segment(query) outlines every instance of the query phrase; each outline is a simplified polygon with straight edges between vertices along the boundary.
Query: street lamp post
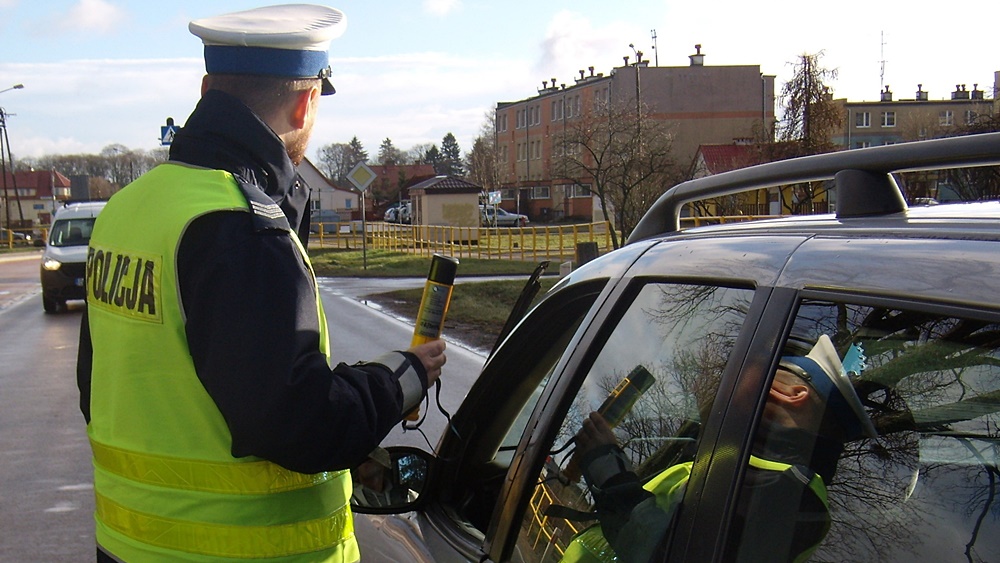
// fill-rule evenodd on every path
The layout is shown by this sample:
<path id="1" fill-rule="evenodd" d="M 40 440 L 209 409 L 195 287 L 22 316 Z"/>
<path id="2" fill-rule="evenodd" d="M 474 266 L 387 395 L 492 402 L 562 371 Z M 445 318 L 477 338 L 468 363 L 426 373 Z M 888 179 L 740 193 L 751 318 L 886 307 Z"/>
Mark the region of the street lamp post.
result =
<path id="1" fill-rule="evenodd" d="M 10 229 L 10 214 L 8 194 L 6 162 L 8 160 L 4 154 L 4 145 L 7 149 L 7 156 L 11 155 L 6 132 L 6 118 L 8 114 L 0 107 L 0 169 L 3 175 L 3 205 L 4 209 L 5 225 L 8 230 Z M 24 88 L 24 84 L 18 83 L 8 88 L 1 90 L 0 93 Z M 10 164 L 12 181 L 14 180 L 15 195 L 19 197 L 14 176 L 13 163 L 11 160 Z"/>

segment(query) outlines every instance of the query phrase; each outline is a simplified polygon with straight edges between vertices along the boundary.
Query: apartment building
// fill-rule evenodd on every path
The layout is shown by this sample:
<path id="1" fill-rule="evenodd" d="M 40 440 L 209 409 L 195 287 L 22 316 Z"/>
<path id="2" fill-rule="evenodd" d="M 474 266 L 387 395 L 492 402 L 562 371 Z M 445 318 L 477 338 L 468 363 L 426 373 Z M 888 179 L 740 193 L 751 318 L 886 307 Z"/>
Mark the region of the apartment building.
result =
<path id="1" fill-rule="evenodd" d="M 666 123 L 671 131 L 675 161 L 684 168 L 689 168 L 700 144 L 731 143 L 734 139 L 752 137 L 758 132 L 770 130 L 774 120 L 774 76 L 763 74 L 759 65 L 708 66 L 699 44 L 687 67 L 652 66 L 640 56 L 629 65 L 629 57 L 623 57 L 623 66 L 612 69 L 609 74 L 595 73 L 594 66 L 579 72 L 570 85 L 553 78 L 543 82 L 536 95 L 519 101 L 498 103 L 495 115 L 497 143 L 502 169 L 501 205 L 507 210 L 528 215 L 532 221 L 544 222 L 572 216 L 596 221 L 604 219 L 590 190 L 591 178 L 560 178 L 553 159 L 558 138 L 574 120 L 587 117 L 604 104 L 619 104 L 632 108 L 639 102 L 647 108 L 648 118 Z"/>
<path id="2" fill-rule="evenodd" d="M 849 102 L 845 99 L 835 100 L 841 105 L 845 118 L 843 131 L 832 139 L 839 147 L 852 149 L 948 136 L 973 124 L 979 119 L 995 115 L 997 111 L 997 93 L 1000 89 L 1000 70 L 994 73 L 994 82 L 989 97 L 979 84 L 973 84 L 971 89 L 965 84 L 958 84 L 947 98 L 933 99 L 931 93 L 924 90 L 922 84 L 918 84 L 912 98 L 894 99 L 894 94 L 888 85 L 881 93 L 878 101 Z"/>

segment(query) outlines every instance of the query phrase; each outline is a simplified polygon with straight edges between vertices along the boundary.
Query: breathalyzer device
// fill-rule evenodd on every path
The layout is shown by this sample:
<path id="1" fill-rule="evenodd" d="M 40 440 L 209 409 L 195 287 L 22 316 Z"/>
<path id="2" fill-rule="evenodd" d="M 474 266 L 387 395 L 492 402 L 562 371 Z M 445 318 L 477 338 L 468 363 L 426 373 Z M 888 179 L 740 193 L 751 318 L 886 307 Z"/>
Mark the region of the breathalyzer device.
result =
<path id="1" fill-rule="evenodd" d="M 637 365 L 611 392 L 599 408 L 597 412 L 603 416 L 611 427 L 617 426 L 631 409 L 640 396 L 651 387 L 655 379 L 643 365 Z"/>
<path id="2" fill-rule="evenodd" d="M 459 260 L 434 253 L 420 303 L 415 324 L 411 347 L 431 341 L 439 339 L 441 335 L 452 294 L 457 267 Z M 411 421 L 419 420 L 419 406 L 405 415 L 404 419 Z"/>
<path id="3" fill-rule="evenodd" d="M 457 259 L 440 255 L 434 253 L 422 296 L 416 320 L 411 347 L 440 338 L 451 299 L 457 267 L 459 263 Z"/>

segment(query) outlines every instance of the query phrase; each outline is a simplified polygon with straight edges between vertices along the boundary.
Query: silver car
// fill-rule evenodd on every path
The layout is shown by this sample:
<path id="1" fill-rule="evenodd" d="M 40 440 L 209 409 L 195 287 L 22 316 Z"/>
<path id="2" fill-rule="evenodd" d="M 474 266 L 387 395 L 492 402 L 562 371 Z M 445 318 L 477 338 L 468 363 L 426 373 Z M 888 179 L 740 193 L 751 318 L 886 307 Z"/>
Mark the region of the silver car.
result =
<path id="1" fill-rule="evenodd" d="M 1000 164 L 1000 132 L 847 151 L 772 163 L 687 182 L 671 189 L 647 212 L 624 247 L 592 261 L 566 276 L 505 334 L 461 405 L 443 428 L 422 430 L 440 437 L 433 451 L 391 446 L 382 480 L 357 479 L 355 493 L 356 531 L 366 561 L 516 561 L 987 561 L 1000 555 L 1000 208 L 998 201 L 908 208 L 899 186 L 902 171 L 919 171 L 920 178 L 975 179 L 972 167 Z M 837 213 L 679 229 L 681 211 L 687 202 L 731 194 L 750 188 L 825 181 L 835 184 Z"/>
<path id="2" fill-rule="evenodd" d="M 481 219 L 482 226 L 497 227 L 526 227 L 529 221 L 526 215 L 511 213 L 498 206 L 480 205 Z"/>

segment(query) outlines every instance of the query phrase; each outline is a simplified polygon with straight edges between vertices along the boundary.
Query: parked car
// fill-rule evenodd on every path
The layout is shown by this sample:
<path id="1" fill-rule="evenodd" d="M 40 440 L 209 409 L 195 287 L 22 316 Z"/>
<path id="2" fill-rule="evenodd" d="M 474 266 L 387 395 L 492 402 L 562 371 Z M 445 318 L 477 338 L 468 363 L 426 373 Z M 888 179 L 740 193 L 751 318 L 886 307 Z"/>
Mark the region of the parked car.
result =
<path id="1" fill-rule="evenodd" d="M 32 244 L 32 235 L 6 229 L 0 229 L 0 246 L 11 246 L 12 244 L 16 246 L 23 245 L 28 245 Z"/>
<path id="2" fill-rule="evenodd" d="M 1000 201 L 907 208 L 896 181 L 896 171 L 953 168 L 1000 164 L 1000 132 L 846 151 L 777 162 L 685 182 L 664 194 L 640 221 L 625 246 L 590 262 L 561 279 L 505 336 L 444 428 L 433 452 L 391 445 L 387 495 L 379 497 L 359 481 L 355 490 L 356 532 L 365 558 L 375 561 L 555 561 L 588 552 L 591 560 L 611 560 L 618 549 L 639 561 L 924 561 L 993 560 L 1000 551 L 1000 249 Z M 680 229 L 684 204 L 754 188 L 833 180 L 838 213 Z M 577 459 L 576 449 L 601 441 L 580 432 L 585 418 L 600 410 L 622 416 L 603 450 L 589 450 L 604 466 Z"/>
<path id="3" fill-rule="evenodd" d="M 390 203 L 383 215 L 383 221 L 396 223 L 409 222 L 409 213 L 411 209 L 411 202 L 408 201 Z"/>
<path id="4" fill-rule="evenodd" d="M 333 234 L 337 232 L 338 228 L 337 223 L 342 221 L 341 215 L 333 210 L 324 209 L 312 212 L 310 219 L 310 233 L 320 233 L 321 227 L 324 234 Z"/>
<path id="5" fill-rule="evenodd" d="M 84 284 L 85 270 L 89 241 L 96 217 L 105 206 L 106 201 L 69 201 L 57 209 L 42 258 L 40 272 L 43 308 L 46 313 L 56 313 L 66 310 L 66 301 L 86 299 L 86 292 Z"/>
<path id="6" fill-rule="evenodd" d="M 394 222 L 392 223 L 398 222 L 398 215 L 399 207 L 389 207 L 385 212 L 383 218 L 384 222 Z"/>
<path id="7" fill-rule="evenodd" d="M 526 215 L 511 213 L 500 207 L 487 205 L 480 205 L 481 223 L 484 226 L 497 227 L 526 227 L 529 221 Z"/>
<path id="8" fill-rule="evenodd" d="M 412 223 L 412 202 L 406 202 L 398 208 L 398 213 L 397 217 L 399 223 L 406 224 Z"/>

